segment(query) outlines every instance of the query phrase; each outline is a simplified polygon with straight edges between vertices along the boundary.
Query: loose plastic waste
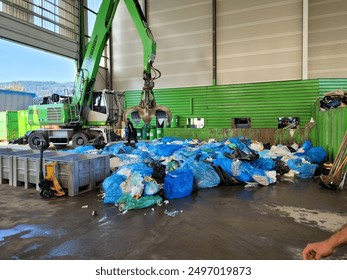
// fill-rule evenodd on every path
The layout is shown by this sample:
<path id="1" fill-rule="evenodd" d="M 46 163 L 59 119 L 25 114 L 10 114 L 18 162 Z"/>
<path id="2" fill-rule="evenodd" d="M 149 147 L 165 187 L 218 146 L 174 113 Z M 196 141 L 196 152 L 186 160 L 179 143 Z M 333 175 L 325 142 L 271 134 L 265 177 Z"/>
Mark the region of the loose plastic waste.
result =
<path id="1" fill-rule="evenodd" d="M 195 190 L 216 187 L 223 183 L 231 185 L 237 183 L 242 184 L 246 187 L 266 186 L 276 183 L 278 176 L 309 178 L 316 176 L 318 164 L 324 163 L 327 159 L 327 154 L 323 147 L 314 147 L 312 143 L 307 140 L 300 146 L 295 143 L 291 146 L 262 144 L 243 137 L 234 137 L 221 141 L 212 140 L 208 142 L 202 142 L 198 140 L 184 139 L 172 137 L 163 137 L 162 139 L 149 142 L 139 142 L 132 147 L 120 142 L 103 148 L 99 153 L 109 153 L 111 160 L 113 173 L 103 181 L 102 188 L 104 195 L 104 203 L 121 205 L 122 211 L 145 207 L 156 204 L 160 205 L 162 200 L 158 199 L 176 199 L 188 196 Z M 89 153 L 93 147 L 86 146 L 71 151 Z"/>

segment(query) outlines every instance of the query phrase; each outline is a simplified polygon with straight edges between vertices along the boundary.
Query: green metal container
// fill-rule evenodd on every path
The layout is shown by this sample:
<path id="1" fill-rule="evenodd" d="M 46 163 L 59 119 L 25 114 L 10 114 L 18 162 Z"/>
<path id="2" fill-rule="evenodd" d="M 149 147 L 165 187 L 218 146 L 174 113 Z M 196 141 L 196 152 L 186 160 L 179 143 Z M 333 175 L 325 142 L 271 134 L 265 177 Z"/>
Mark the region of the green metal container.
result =
<path id="1" fill-rule="evenodd" d="M 173 115 L 172 117 L 171 126 L 172 128 L 176 128 L 178 125 L 179 120 L 179 116 L 177 115 Z"/>
<path id="2" fill-rule="evenodd" d="M 157 127 L 156 132 L 157 139 L 163 138 L 163 128 L 159 127 Z"/>
<path id="3" fill-rule="evenodd" d="M 148 130 L 148 128 L 145 124 L 142 128 L 142 140 L 148 140 L 149 133 Z"/>
<path id="4" fill-rule="evenodd" d="M 157 135 L 156 131 L 156 127 L 151 127 L 150 130 L 149 139 L 152 140 L 156 139 L 157 136 L 156 133 Z"/>
<path id="5" fill-rule="evenodd" d="M 19 110 L 18 113 L 18 136 L 21 137 L 25 135 L 25 133 L 29 130 L 28 127 L 29 126 L 28 121 L 28 111 L 26 110 Z"/>
<path id="6" fill-rule="evenodd" d="M 5 112 L 0 112 L 0 140 L 3 141 L 7 141 L 18 138 L 18 115 L 17 111 L 3 111 Z"/>
<path id="7" fill-rule="evenodd" d="M 136 128 L 137 138 L 137 139 L 141 140 L 139 139 L 142 139 L 142 129 L 140 128 Z"/>
<path id="8" fill-rule="evenodd" d="M 18 113 L 18 137 L 21 137 L 25 135 L 28 131 L 32 130 L 36 130 L 40 128 L 40 125 L 30 125 L 28 122 L 28 110 L 19 110 Z"/>

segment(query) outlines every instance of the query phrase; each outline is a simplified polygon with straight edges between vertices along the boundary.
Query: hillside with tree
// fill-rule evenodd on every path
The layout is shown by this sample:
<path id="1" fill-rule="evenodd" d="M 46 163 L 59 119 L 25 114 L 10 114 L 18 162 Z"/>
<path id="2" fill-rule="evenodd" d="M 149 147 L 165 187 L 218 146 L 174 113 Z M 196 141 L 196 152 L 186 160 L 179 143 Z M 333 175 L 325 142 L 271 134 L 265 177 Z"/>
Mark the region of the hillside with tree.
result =
<path id="1" fill-rule="evenodd" d="M 14 81 L 10 82 L 4 82 L 0 83 L 0 89 L 4 89 L 34 93 L 38 96 L 49 96 L 55 93 L 60 95 L 64 95 L 71 94 L 74 84 L 74 82 L 59 83 L 52 81 Z"/>

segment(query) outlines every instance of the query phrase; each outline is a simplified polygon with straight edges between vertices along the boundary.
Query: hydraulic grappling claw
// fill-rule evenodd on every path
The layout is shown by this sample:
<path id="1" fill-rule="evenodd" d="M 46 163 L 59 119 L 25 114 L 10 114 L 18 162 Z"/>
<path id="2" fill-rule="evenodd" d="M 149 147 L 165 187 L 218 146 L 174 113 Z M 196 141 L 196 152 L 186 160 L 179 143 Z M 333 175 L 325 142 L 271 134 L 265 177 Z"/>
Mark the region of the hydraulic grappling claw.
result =
<path id="1" fill-rule="evenodd" d="M 168 118 L 168 123 L 171 123 L 172 118 L 172 114 L 170 110 L 165 106 L 157 105 L 152 92 L 147 92 L 143 91 L 141 94 L 141 100 L 139 105 L 131 107 L 126 110 L 124 115 L 124 119 L 126 119 L 130 112 L 132 118 L 134 122 L 138 124 L 140 120 L 143 120 L 146 125 L 149 125 L 150 121 L 152 120 L 155 115 L 160 125 L 164 122 L 166 115 Z"/>
<path id="2" fill-rule="evenodd" d="M 156 102 L 153 91 L 152 90 L 154 85 L 153 81 L 146 81 L 145 79 L 145 84 L 142 91 L 141 96 L 140 104 L 136 106 L 131 107 L 126 110 L 124 114 L 124 120 L 126 120 L 130 112 L 132 118 L 137 125 L 142 119 L 147 126 L 150 122 L 155 115 L 159 124 L 162 125 L 164 121 L 166 116 L 168 117 L 168 123 L 171 123 L 172 118 L 172 114 L 169 108 L 161 105 L 157 105 Z"/>

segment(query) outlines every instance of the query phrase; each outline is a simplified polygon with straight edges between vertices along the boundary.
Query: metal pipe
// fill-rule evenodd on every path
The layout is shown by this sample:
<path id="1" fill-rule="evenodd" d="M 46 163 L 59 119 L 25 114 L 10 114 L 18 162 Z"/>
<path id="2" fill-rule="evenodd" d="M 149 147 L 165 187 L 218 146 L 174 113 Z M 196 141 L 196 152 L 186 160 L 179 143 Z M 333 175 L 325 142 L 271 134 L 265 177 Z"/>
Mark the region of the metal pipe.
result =
<path id="1" fill-rule="evenodd" d="M 212 62 L 212 66 L 213 86 L 216 86 L 217 84 L 217 40 L 217 32 L 216 12 L 216 8 L 217 8 L 216 4 L 217 0 L 212 0 L 212 57 L 213 61 Z"/>
<path id="2" fill-rule="evenodd" d="M 148 23 L 148 5 L 147 0 L 143 0 L 142 3 L 142 7 L 143 13 Z"/>
<path id="3" fill-rule="evenodd" d="M 109 72 L 108 70 L 109 78 L 109 88 L 113 90 L 113 57 L 113 42 L 112 27 L 111 30 L 109 40 L 109 60 L 108 58 L 109 66 Z"/>

